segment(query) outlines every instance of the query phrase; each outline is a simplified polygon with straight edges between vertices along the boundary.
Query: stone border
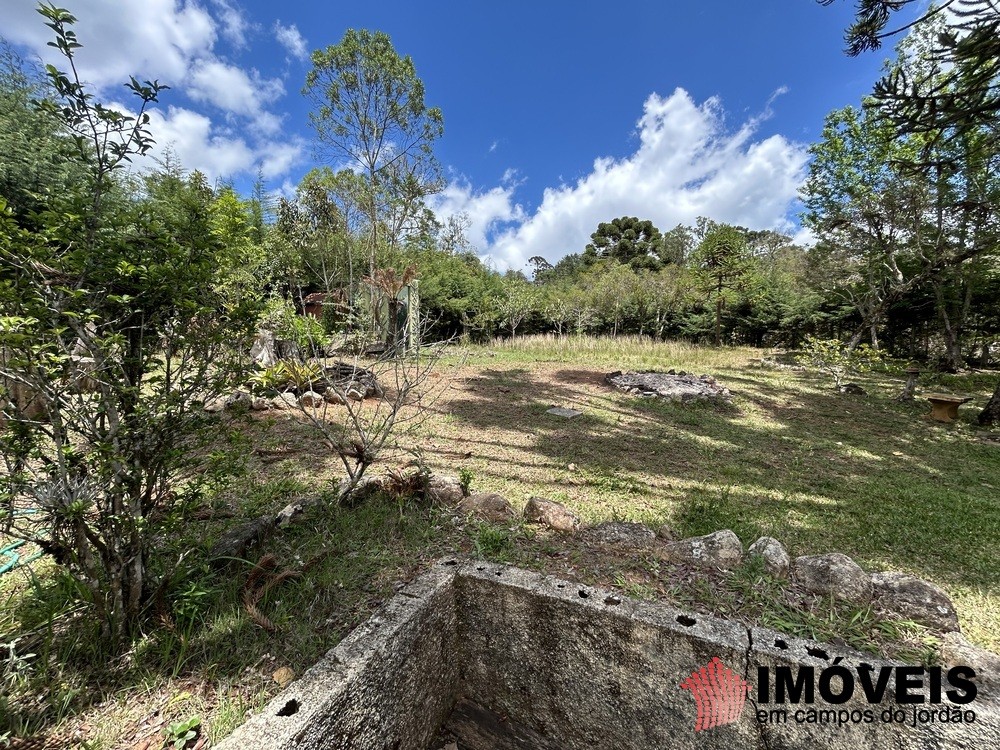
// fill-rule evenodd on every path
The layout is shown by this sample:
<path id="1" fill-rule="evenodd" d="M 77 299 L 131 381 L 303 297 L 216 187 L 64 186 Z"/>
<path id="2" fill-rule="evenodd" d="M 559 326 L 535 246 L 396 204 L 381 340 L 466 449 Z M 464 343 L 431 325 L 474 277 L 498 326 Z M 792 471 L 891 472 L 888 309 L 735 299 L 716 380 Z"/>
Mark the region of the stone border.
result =
<path id="1" fill-rule="evenodd" d="M 218 747 L 224 750 L 264 747 L 276 750 L 327 748 L 425 750 L 459 701 L 482 707 L 484 715 L 498 716 L 564 750 L 597 749 L 780 747 L 792 750 L 817 747 L 992 748 L 1000 744 L 1000 709 L 995 692 L 982 689 L 975 708 L 977 723 L 910 725 L 873 723 L 860 725 L 769 724 L 757 716 L 755 676 L 759 667 L 813 668 L 816 673 L 835 665 L 852 670 L 892 666 L 846 648 L 818 644 L 657 603 L 632 601 L 611 590 L 583 585 L 507 566 L 446 558 L 402 591 Z M 695 700 L 678 683 L 715 657 L 744 676 L 755 689 L 737 721 L 706 732 L 695 732 Z M 831 705 L 818 700 L 814 708 L 853 711 L 868 707 L 857 691 L 847 703 Z"/>

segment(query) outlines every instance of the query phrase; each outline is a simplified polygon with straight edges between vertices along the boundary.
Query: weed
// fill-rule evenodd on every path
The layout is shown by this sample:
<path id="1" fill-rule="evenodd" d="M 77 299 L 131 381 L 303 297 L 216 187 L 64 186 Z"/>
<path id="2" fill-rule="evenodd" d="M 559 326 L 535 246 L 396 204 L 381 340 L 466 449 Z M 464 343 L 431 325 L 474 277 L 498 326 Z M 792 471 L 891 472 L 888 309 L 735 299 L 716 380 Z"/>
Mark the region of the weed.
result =
<path id="1" fill-rule="evenodd" d="M 514 547 L 514 536 L 510 530 L 506 528 L 487 524 L 483 524 L 478 527 L 473 541 L 477 556 L 498 562 L 507 562 Z"/>
<path id="2" fill-rule="evenodd" d="M 182 750 L 193 740 L 197 738 L 201 722 L 201 717 L 194 716 L 187 719 L 170 724 L 167 728 L 167 742 L 170 743 L 175 750 Z"/>
<path id="3" fill-rule="evenodd" d="M 474 479 L 474 473 L 469 467 L 461 467 L 459 470 L 459 480 L 463 495 L 468 496 L 471 490 L 471 486 Z"/>

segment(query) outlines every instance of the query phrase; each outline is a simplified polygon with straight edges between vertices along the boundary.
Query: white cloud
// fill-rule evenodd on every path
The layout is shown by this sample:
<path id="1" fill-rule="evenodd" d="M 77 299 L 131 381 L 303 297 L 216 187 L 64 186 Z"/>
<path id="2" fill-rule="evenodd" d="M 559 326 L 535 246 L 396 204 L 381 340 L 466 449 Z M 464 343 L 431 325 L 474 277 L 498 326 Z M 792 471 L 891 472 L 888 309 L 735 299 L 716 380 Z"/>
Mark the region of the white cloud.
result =
<path id="1" fill-rule="evenodd" d="M 85 80 L 99 87 L 118 86 L 132 74 L 141 79 L 159 78 L 163 83 L 176 84 L 184 78 L 192 59 L 210 54 L 218 34 L 217 24 L 207 10 L 196 3 L 179 0 L 144 0 L 140 2 L 123 2 L 116 0 L 63 0 L 59 3 L 79 19 L 73 28 L 84 47 L 77 51 L 77 61 Z M 55 50 L 45 45 L 53 37 L 35 8 L 35 3 L 28 0 L 14 0 L 0 3 L 0 27 L 8 40 L 26 45 L 48 62 L 63 65 L 63 61 Z"/>
<path id="2" fill-rule="evenodd" d="M 254 173 L 259 166 L 267 178 L 279 178 L 304 158 L 305 146 L 299 138 L 277 140 L 284 117 L 269 108 L 286 93 L 282 81 L 231 65 L 215 52 L 220 37 L 236 47 L 245 47 L 253 27 L 233 0 L 144 0 L 138 3 L 115 0 L 62 0 L 58 3 L 79 18 L 73 29 L 84 46 L 77 51 L 77 63 L 83 80 L 115 96 L 132 73 L 141 79 L 158 79 L 198 103 L 217 107 L 226 114 L 223 123 L 215 122 L 207 113 L 176 105 L 151 112 L 151 131 L 158 144 L 150 156 L 162 156 L 164 149 L 171 145 L 184 169 L 203 171 L 213 179 Z M 26 46 L 46 61 L 65 68 L 65 63 L 47 43 L 52 34 L 34 8 L 34 0 L 0 0 L 0 27 L 7 39 Z M 137 169 L 150 168 L 152 160 L 137 159 Z M 166 105 L 177 100 L 169 90 L 161 98 Z M 117 107 L 132 107 L 131 101 Z"/>
<path id="3" fill-rule="evenodd" d="M 304 60 L 308 58 L 308 50 L 306 41 L 302 36 L 294 23 L 287 26 L 283 26 L 280 21 L 275 21 L 275 35 L 277 40 L 287 51 L 291 56 L 297 59 Z"/>
<path id="4" fill-rule="evenodd" d="M 284 175 L 294 166 L 302 162 L 306 152 L 305 143 L 300 139 L 277 141 L 263 139 L 250 141 L 228 129 L 218 127 L 205 115 L 182 107 L 169 107 L 165 110 L 150 110 L 150 130 L 156 143 L 147 156 L 133 159 L 133 167 L 140 171 L 154 168 L 169 149 L 185 170 L 203 172 L 211 181 L 245 175 L 254 176 L 259 166 L 266 180 Z M 122 105 L 115 105 L 119 110 L 126 111 Z"/>
<path id="5" fill-rule="evenodd" d="M 474 249 L 481 254 L 487 252 L 497 234 L 514 222 L 523 222 L 526 216 L 521 206 L 514 202 L 513 194 L 517 186 L 506 181 L 504 185 L 498 186 L 484 192 L 476 192 L 468 182 L 463 179 L 449 183 L 443 192 L 435 196 L 431 202 L 430 207 L 439 218 L 443 220 L 452 215 L 465 212 L 471 223 L 466 235 Z"/>
<path id="6" fill-rule="evenodd" d="M 245 18 L 242 11 L 225 0 L 212 0 L 212 4 L 216 9 L 222 25 L 222 34 L 235 48 L 243 48 L 247 46 L 247 33 L 253 27 Z"/>
<path id="7" fill-rule="evenodd" d="M 275 133 L 281 119 L 265 111 L 265 105 L 271 104 L 284 95 L 284 86 L 280 79 L 264 79 L 256 70 L 246 71 L 218 60 L 206 60 L 195 63 L 191 71 L 186 92 L 193 100 L 209 103 L 227 112 L 245 116 L 255 120 L 264 132 Z"/>
<path id="8" fill-rule="evenodd" d="M 553 262 L 570 253 L 582 251 L 599 222 L 628 214 L 650 219 L 663 231 L 679 223 L 692 224 L 699 215 L 752 228 L 794 229 L 787 215 L 801 182 L 808 157 L 806 147 L 776 135 L 756 142 L 752 139 L 764 115 L 751 119 L 733 133 L 724 128 L 721 104 L 715 97 L 697 106 L 686 91 L 678 89 L 668 97 L 649 95 L 638 123 L 639 146 L 633 154 L 621 159 L 597 158 L 590 173 L 573 184 L 545 189 L 540 207 L 528 218 L 514 200 L 514 184 L 477 193 L 460 184 L 450 186 L 437 210 L 440 219 L 461 210 L 478 219 L 479 250 L 490 255 L 499 268 L 523 269 L 529 257 L 540 255 Z M 496 233 L 499 221 L 517 223 Z"/>

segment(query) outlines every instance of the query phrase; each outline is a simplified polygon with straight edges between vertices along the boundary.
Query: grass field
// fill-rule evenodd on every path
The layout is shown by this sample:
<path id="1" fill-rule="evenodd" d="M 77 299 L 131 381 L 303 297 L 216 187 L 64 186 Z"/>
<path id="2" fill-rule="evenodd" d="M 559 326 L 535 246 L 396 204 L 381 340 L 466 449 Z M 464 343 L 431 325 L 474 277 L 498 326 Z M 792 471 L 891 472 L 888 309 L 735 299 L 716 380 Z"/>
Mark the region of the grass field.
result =
<path id="1" fill-rule="evenodd" d="M 400 438 L 405 451 L 389 457 L 376 474 L 415 458 L 437 473 L 470 475 L 473 489 L 500 492 L 519 508 L 533 494 L 561 501 L 591 523 L 616 519 L 671 526 L 682 537 L 731 528 L 747 545 L 763 534 L 779 538 L 793 555 L 843 551 L 869 570 L 903 570 L 938 583 L 954 598 L 966 637 L 987 648 L 1000 649 L 1000 571 L 995 560 L 1000 537 L 1000 443 L 973 423 L 998 375 L 922 376 L 921 388 L 975 395 L 955 424 L 932 423 L 926 402 L 896 403 L 902 379 L 879 373 L 855 380 L 869 390 L 867 398 L 840 394 L 817 374 L 747 366 L 758 350 L 704 348 L 634 339 L 530 338 L 449 352 L 431 381 L 440 394 L 426 420 Z M 157 747 L 173 721 L 197 715 L 209 740 L 224 736 L 279 689 L 272 675 L 282 666 L 298 675 L 435 557 L 460 551 L 619 587 L 633 597 L 660 598 L 817 637 L 842 637 L 853 645 L 891 652 L 894 638 L 920 644 L 920 634 L 825 605 L 796 612 L 779 585 L 749 567 L 724 580 L 677 574 L 644 557 L 600 555 L 567 538 L 521 525 L 495 528 L 410 500 L 377 499 L 354 508 L 315 507 L 304 522 L 271 539 L 263 549 L 302 575 L 274 588 L 259 606 L 277 629 L 268 633 L 250 618 L 239 600 L 249 563 L 220 573 L 196 561 L 223 530 L 240 519 L 278 510 L 292 497 L 328 492 L 339 476 L 337 464 L 298 413 L 268 413 L 226 420 L 222 433 L 237 449 L 239 478 L 219 489 L 200 517 L 169 543 L 194 550 L 174 589 L 171 626 L 154 629 L 130 654 L 109 664 L 96 653 L 70 584 L 42 561 L 0 579 L 0 643 L 19 637 L 31 668 L 9 676 L 0 708 L 0 736 L 50 732 L 61 741 L 77 732 L 92 748 Z M 714 375 L 734 393 L 730 406 L 671 404 L 628 396 L 604 385 L 604 374 L 614 370 L 673 368 Z M 569 406 L 584 413 L 569 421 L 544 413 L 552 406 Z"/>

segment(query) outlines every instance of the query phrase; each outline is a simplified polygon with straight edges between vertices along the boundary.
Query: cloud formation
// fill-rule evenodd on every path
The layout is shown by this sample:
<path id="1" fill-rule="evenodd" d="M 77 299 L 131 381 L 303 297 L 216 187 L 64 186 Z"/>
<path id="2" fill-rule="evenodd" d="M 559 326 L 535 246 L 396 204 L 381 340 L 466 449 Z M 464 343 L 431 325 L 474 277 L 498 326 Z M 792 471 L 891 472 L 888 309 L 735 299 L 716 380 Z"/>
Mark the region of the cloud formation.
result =
<path id="1" fill-rule="evenodd" d="M 306 41 L 301 34 L 294 23 L 284 27 L 279 20 L 275 22 L 275 35 L 277 40 L 293 58 L 301 60 L 306 60 L 309 55 Z"/>
<path id="2" fill-rule="evenodd" d="M 679 88 L 666 98 L 653 93 L 646 100 L 637 125 L 639 144 L 634 153 L 622 159 L 596 158 L 590 173 L 573 184 L 545 189 L 540 206 L 528 217 L 515 199 L 516 186 L 508 183 L 479 193 L 463 182 L 452 184 L 435 210 L 443 220 L 450 213 L 467 212 L 474 221 L 469 235 L 481 254 L 490 258 L 500 268 L 524 269 L 527 259 L 538 254 L 553 263 L 571 252 L 581 252 L 599 223 L 627 214 L 650 219 L 663 231 L 682 223 L 691 225 L 699 215 L 756 229 L 795 230 L 788 213 L 803 177 L 808 155 L 805 147 L 778 135 L 755 141 L 754 137 L 773 100 L 769 101 L 762 115 L 747 121 L 734 131 L 726 130 L 721 102 L 714 97 L 698 106 L 686 91 Z"/>
<path id="3" fill-rule="evenodd" d="M 129 75 L 142 79 L 157 79 L 175 89 L 161 96 L 167 109 L 151 110 L 151 130 L 158 144 L 152 155 L 161 157 L 166 146 L 172 148 L 185 169 L 199 169 L 214 179 L 254 173 L 259 167 L 266 177 L 280 177 L 303 159 L 306 150 L 301 138 L 279 138 L 283 117 L 272 108 L 286 93 L 281 78 L 268 78 L 255 69 L 246 70 L 230 63 L 218 48 L 226 44 L 236 50 L 247 48 L 254 26 L 232 0 L 147 0 L 123 3 L 118 0 L 64 0 L 60 3 L 79 18 L 73 29 L 84 46 L 77 51 L 76 61 L 83 80 L 116 98 Z M 0 2 L 0 25 L 6 38 L 29 48 L 45 61 L 65 68 L 65 63 L 47 43 L 52 35 L 30 1 Z M 177 93 L 217 109 L 219 113 L 196 112 L 177 102 Z M 153 164 L 152 160 L 135 160 L 139 169 Z M 134 102 L 124 102 L 119 108 L 131 108 Z"/>

